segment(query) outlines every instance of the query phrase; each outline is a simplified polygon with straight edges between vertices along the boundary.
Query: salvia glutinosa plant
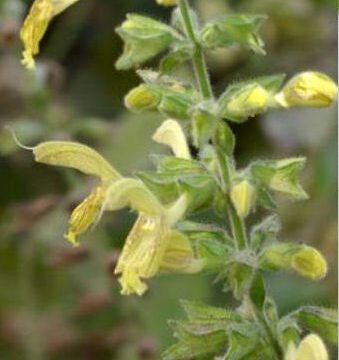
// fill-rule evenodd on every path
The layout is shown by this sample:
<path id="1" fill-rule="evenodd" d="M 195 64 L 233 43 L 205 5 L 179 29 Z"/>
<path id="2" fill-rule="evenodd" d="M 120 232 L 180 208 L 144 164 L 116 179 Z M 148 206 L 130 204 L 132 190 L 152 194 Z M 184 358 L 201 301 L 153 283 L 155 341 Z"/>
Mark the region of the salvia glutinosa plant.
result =
<path id="1" fill-rule="evenodd" d="M 163 52 L 168 52 L 162 59 L 158 71 L 137 70 L 142 83 L 127 94 L 124 105 L 133 112 L 158 111 L 166 118 L 154 134 L 153 141 L 170 147 L 172 155 L 153 156 L 156 170 L 138 173 L 134 178 L 125 177 L 94 150 L 80 143 L 54 141 L 41 143 L 31 149 L 37 162 L 51 165 L 69 167 L 98 178 L 98 184 L 74 210 L 69 221 L 69 228 L 65 236 L 74 246 L 78 245 L 77 237 L 99 221 L 103 213 L 127 207 L 138 213 L 137 218 L 127 238 L 115 270 L 120 277 L 121 293 L 143 295 L 147 289 L 147 279 L 161 273 L 193 273 L 207 272 L 215 274 L 223 289 L 229 291 L 240 304 L 236 309 L 218 308 L 191 301 L 181 302 L 189 320 L 170 322 L 178 342 L 163 353 L 163 360 L 201 359 L 248 360 L 260 359 L 275 360 L 328 360 L 327 345 L 337 342 L 337 323 L 335 310 L 311 306 L 304 306 L 280 318 L 276 304 L 266 291 L 263 275 L 265 271 L 290 271 L 313 280 L 319 280 L 327 274 L 327 264 L 321 253 L 312 247 L 300 243 L 278 242 L 280 225 L 273 194 L 278 193 L 294 200 L 306 200 L 308 196 L 298 181 L 298 173 L 305 163 L 305 157 L 254 161 L 243 169 L 238 169 L 233 155 L 236 141 L 228 123 L 241 123 L 272 108 L 311 107 L 328 107 L 336 100 L 337 86 L 329 77 L 321 73 L 309 71 L 297 74 L 286 82 L 283 74 L 268 75 L 229 85 L 222 94 L 216 96 L 211 86 L 204 56 L 206 50 L 237 45 L 246 47 L 258 54 L 265 54 L 264 44 L 258 32 L 266 17 L 259 14 L 227 14 L 202 25 L 187 0 L 156 0 L 160 6 L 174 6 L 171 23 L 167 24 L 143 15 L 128 14 L 126 19 L 116 30 L 124 43 L 123 53 L 116 63 L 117 69 L 125 70 L 137 67 Z M 22 27 L 21 36 L 24 47 L 22 63 L 31 70 L 35 67 L 34 56 L 38 54 L 40 41 L 54 17 L 79 0 L 35 0 Z M 224 227 L 190 221 L 191 215 L 209 207 L 226 222 Z M 183 82 L 171 75 L 173 69 L 184 62 L 192 62 L 196 82 Z M 258 207 L 267 208 L 268 216 L 251 228 L 246 228 L 246 218 Z"/>

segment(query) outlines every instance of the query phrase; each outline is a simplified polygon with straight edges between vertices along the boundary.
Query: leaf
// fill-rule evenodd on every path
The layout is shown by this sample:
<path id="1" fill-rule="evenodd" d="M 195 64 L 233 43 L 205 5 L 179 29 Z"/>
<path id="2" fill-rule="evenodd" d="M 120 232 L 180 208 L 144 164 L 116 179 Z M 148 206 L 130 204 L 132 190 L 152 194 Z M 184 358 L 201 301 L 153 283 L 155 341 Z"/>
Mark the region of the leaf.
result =
<path id="1" fill-rule="evenodd" d="M 87 146 L 73 142 L 51 141 L 49 142 L 44 142 L 33 148 L 33 152 L 35 156 L 35 160 L 41 163 L 58 166 L 68 167 L 76 169 L 86 174 L 96 176 L 104 180 L 110 180 L 108 179 L 116 180 L 122 177 L 99 153 Z"/>
<path id="2" fill-rule="evenodd" d="M 194 359 L 208 357 L 206 356 L 212 357 L 221 353 L 225 349 L 227 342 L 227 333 L 223 330 L 210 331 L 198 324 L 193 324 L 176 321 L 171 321 L 170 325 L 174 332 L 174 336 L 179 339 L 179 343 L 171 347 L 162 354 L 162 358 L 168 360 Z"/>
<path id="3" fill-rule="evenodd" d="M 318 334 L 324 339 L 334 344 L 338 345 L 338 314 L 337 310 L 313 306 L 304 306 L 295 312 L 294 317 L 302 327 L 310 331 Z"/>
<path id="4" fill-rule="evenodd" d="M 189 321 L 212 325 L 221 326 L 225 329 L 225 324 L 231 322 L 240 322 L 240 316 L 233 312 L 223 308 L 206 305 L 200 302 L 194 301 L 182 300 L 181 304 L 185 312 L 188 317 Z"/>

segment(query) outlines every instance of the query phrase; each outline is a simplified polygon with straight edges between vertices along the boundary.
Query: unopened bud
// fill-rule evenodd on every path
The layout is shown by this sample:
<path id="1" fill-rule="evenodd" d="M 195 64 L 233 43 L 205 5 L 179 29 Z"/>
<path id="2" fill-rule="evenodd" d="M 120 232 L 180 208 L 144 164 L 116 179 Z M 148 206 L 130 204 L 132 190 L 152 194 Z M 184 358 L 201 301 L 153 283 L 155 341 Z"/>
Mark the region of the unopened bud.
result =
<path id="1" fill-rule="evenodd" d="M 327 360 L 329 359 L 327 350 L 322 340 L 318 335 L 314 334 L 310 334 L 303 339 L 296 350 L 294 344 L 291 343 L 286 355 L 286 360 Z"/>
<path id="2" fill-rule="evenodd" d="M 282 270 L 280 269 L 292 270 L 303 276 L 304 276 L 313 280 L 317 280 L 323 278 L 327 272 L 327 265 L 325 260 L 321 253 L 315 249 L 308 246 L 290 243 L 274 245 L 265 249 L 260 258 L 260 265 L 263 269 L 270 270 Z"/>
<path id="3" fill-rule="evenodd" d="M 157 4 L 164 6 L 176 6 L 177 4 L 177 0 L 156 0 L 157 2 Z"/>
<path id="4" fill-rule="evenodd" d="M 293 77 L 286 85 L 281 92 L 276 95 L 275 99 L 280 106 L 285 107 L 299 106 L 320 107 L 326 107 L 331 105 L 337 97 L 338 88 L 334 81 L 326 75 L 318 72 L 303 72 Z"/>
<path id="5" fill-rule="evenodd" d="M 158 105 L 160 101 L 161 97 L 157 92 L 151 89 L 148 85 L 143 84 L 133 89 L 126 95 L 125 99 L 125 103 L 126 107 L 132 110 L 138 111 L 155 109 Z"/>
<path id="6" fill-rule="evenodd" d="M 248 216 L 255 203 L 256 197 L 256 190 L 254 186 L 249 182 L 247 180 L 243 180 L 237 184 L 232 187 L 230 196 L 233 204 L 237 212 L 240 217 L 244 218 Z"/>
<path id="7" fill-rule="evenodd" d="M 315 280 L 323 278 L 327 272 L 327 264 L 324 258 L 320 252 L 315 249 L 311 247 L 304 247 L 293 256 L 291 264 L 293 269 L 300 274 L 311 279 Z"/>
<path id="8" fill-rule="evenodd" d="M 250 117 L 252 117 L 266 110 L 268 104 L 269 96 L 268 92 L 264 88 L 258 84 L 251 84 L 243 87 L 234 93 L 230 100 L 224 101 L 221 97 L 220 102 L 221 107 L 220 111 L 221 115 L 227 119 L 237 122 L 241 122 L 246 120 Z"/>

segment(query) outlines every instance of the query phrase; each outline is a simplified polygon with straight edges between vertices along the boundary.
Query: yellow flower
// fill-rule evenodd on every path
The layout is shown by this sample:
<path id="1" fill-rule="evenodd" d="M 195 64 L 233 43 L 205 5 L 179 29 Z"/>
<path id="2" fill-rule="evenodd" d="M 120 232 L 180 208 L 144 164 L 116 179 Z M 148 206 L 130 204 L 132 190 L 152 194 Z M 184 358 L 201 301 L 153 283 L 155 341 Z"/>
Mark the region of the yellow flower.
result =
<path id="1" fill-rule="evenodd" d="M 128 295 L 134 293 L 141 295 L 147 290 L 147 286 L 142 280 L 152 277 L 161 270 L 165 271 L 186 273 L 199 272 L 203 266 L 194 256 L 193 250 L 185 235 L 173 229 L 173 225 L 182 218 L 188 205 L 186 195 L 182 195 L 171 207 L 164 207 L 140 180 L 124 178 L 112 184 L 107 190 L 103 210 L 112 211 L 128 206 L 139 213 L 136 221 L 126 240 L 123 250 L 115 270 L 115 274 L 121 274 L 119 281 L 122 287 L 121 294 Z"/>
<path id="2" fill-rule="evenodd" d="M 324 74 L 317 72 L 303 72 L 293 77 L 285 86 L 282 91 L 275 96 L 275 99 L 280 106 L 284 107 L 299 106 L 322 107 L 326 107 L 331 105 L 336 100 L 338 89 L 333 80 Z"/>
<path id="3" fill-rule="evenodd" d="M 297 349 L 293 343 L 290 344 L 289 348 L 285 357 L 285 360 L 328 360 L 329 358 L 328 353 L 324 344 L 322 340 L 318 335 L 314 334 L 310 334 L 303 339 Z"/>
<path id="4" fill-rule="evenodd" d="M 70 218 L 68 232 L 65 236 L 74 246 L 78 245 L 77 236 L 85 231 L 95 222 L 99 215 L 103 203 L 106 190 L 111 183 L 121 178 L 121 176 L 102 156 L 92 149 L 82 144 L 71 142 L 66 142 L 53 141 L 42 143 L 32 149 L 37 162 L 53 165 L 74 168 L 86 174 L 95 176 L 100 179 L 100 185 L 93 190 L 85 200 L 76 207 L 73 211 Z"/>
<path id="5" fill-rule="evenodd" d="M 181 127 L 177 121 L 170 119 L 168 119 L 159 127 L 153 136 L 153 140 L 161 144 L 167 145 L 171 148 L 175 155 L 177 157 L 185 159 L 191 159 L 191 157 L 189 149 L 185 135 Z"/>
<path id="6" fill-rule="evenodd" d="M 157 4 L 164 6 L 176 6 L 177 4 L 177 0 L 156 0 L 157 2 Z"/>
<path id="7" fill-rule="evenodd" d="M 20 33 L 20 36 L 24 46 L 23 57 L 22 63 L 29 69 L 33 69 L 35 66 L 34 55 L 39 54 L 39 44 L 45 33 L 51 20 L 65 9 L 79 0 L 35 0 L 25 20 Z"/>
<path id="8" fill-rule="evenodd" d="M 121 274 L 120 281 L 122 288 L 122 294 L 135 294 L 142 295 L 148 287 L 142 280 L 151 277 L 160 271 L 188 273 L 199 272 L 202 267 L 202 261 L 197 260 L 189 241 L 183 234 L 173 228 L 176 222 L 180 220 L 185 214 L 188 204 L 187 196 L 183 194 L 170 206 L 163 206 L 152 192 L 147 188 L 141 180 L 122 177 L 104 158 L 91 148 L 78 143 L 53 141 L 42 143 L 32 149 L 37 162 L 58 166 L 74 168 L 86 174 L 95 176 L 100 179 L 100 184 L 73 210 L 69 223 L 69 228 L 66 237 L 73 245 L 78 245 L 77 236 L 87 230 L 101 215 L 103 211 L 114 211 L 126 207 L 138 211 L 138 217 L 127 239 L 117 265 L 115 272 Z M 185 136 L 180 126 L 173 119 L 164 123 L 157 131 L 154 138 L 158 141 L 171 146 L 175 154 L 185 157 L 190 157 Z"/>

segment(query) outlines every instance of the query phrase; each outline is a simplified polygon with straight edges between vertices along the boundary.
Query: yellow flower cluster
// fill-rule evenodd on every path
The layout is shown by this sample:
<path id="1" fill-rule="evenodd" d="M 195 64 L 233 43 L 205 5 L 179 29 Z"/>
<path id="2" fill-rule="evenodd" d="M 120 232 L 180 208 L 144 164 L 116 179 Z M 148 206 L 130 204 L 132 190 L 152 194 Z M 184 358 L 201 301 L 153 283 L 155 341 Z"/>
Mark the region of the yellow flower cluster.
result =
<path id="1" fill-rule="evenodd" d="M 164 206 L 140 180 L 123 177 L 100 155 L 92 149 L 82 144 L 71 142 L 52 142 L 43 142 L 32 149 L 37 162 L 58 166 L 70 167 L 100 179 L 100 184 L 73 210 L 69 222 L 69 229 L 65 236 L 74 246 L 78 245 L 77 237 L 98 221 L 103 211 L 113 211 L 128 207 L 138 212 L 138 217 L 126 241 L 114 273 L 121 274 L 120 281 L 122 288 L 122 294 L 130 294 L 134 293 L 141 295 L 147 290 L 147 286 L 142 280 L 152 277 L 159 271 L 190 273 L 199 272 L 203 265 L 201 260 L 196 258 L 190 243 L 184 234 L 174 229 L 173 225 L 184 216 L 188 205 L 187 197 L 184 193 L 171 206 Z M 173 120 L 166 120 L 156 132 L 153 138 L 157 142 L 170 146 L 177 157 L 191 158 L 185 136 L 179 124 Z"/>

